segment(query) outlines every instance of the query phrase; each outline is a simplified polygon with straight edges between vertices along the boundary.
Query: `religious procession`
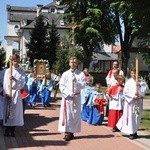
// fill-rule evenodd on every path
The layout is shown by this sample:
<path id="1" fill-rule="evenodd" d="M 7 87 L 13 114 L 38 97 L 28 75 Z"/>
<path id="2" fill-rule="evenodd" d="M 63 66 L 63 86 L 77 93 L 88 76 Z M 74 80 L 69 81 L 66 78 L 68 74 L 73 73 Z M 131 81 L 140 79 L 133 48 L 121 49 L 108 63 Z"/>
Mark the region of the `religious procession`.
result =
<path id="1" fill-rule="evenodd" d="M 0 150 L 8 150 L 13 148 L 34 149 L 68 149 L 66 150 L 91 149 L 93 150 L 102 149 L 106 150 L 111 149 L 128 149 L 127 145 L 131 146 L 128 150 L 145 150 L 150 149 L 149 145 L 138 147 L 137 141 L 145 140 L 150 138 L 148 134 L 141 135 L 141 130 L 149 130 L 149 105 L 150 69 L 149 18 L 150 2 L 146 0 L 135 2 L 135 0 L 125 1 L 108 1 L 104 0 L 98 1 L 83 0 L 85 1 L 51 0 L 40 1 L 43 4 L 36 4 L 36 0 L 29 3 L 25 0 L 19 1 L 20 7 L 17 1 L 3 2 L 0 7 L 6 7 L 4 14 L 7 13 L 7 17 L 1 15 L 2 21 L 8 32 L 3 35 L 4 39 L 0 40 Z M 34 8 L 28 5 L 36 5 Z"/>
<path id="2" fill-rule="evenodd" d="M 145 81 L 140 79 L 137 71 L 138 69 L 138 59 L 136 63 L 136 68 L 131 69 L 130 72 L 131 78 L 125 82 L 125 78 L 123 75 L 123 71 L 119 69 L 119 63 L 117 60 L 113 62 L 112 69 L 108 73 L 106 77 L 106 81 L 107 85 L 106 91 L 102 92 L 101 89 L 101 83 L 96 83 L 93 86 L 94 79 L 92 75 L 90 75 L 89 71 L 86 67 L 83 71 L 78 71 L 78 59 L 75 57 L 70 57 L 69 62 L 70 69 L 66 71 L 61 75 L 56 70 L 56 74 L 51 77 L 51 73 L 46 71 L 46 61 L 40 60 L 34 60 L 37 62 L 35 67 L 32 73 L 26 75 L 23 69 L 19 67 L 20 58 L 19 55 L 15 54 L 10 59 L 9 65 L 8 69 L 2 70 L 1 73 L 1 93 L 0 97 L 1 103 L 1 111 L 0 109 L 1 123 L 4 128 L 4 136 L 8 136 L 15 137 L 15 130 L 17 126 L 24 126 L 24 112 L 28 104 L 31 107 L 35 107 L 39 101 L 43 108 L 47 107 L 51 107 L 51 93 L 54 89 L 54 101 L 57 97 L 58 87 L 62 95 L 61 105 L 60 110 L 60 114 L 58 126 L 58 132 L 65 132 L 64 139 L 66 141 L 71 141 L 74 137 L 74 133 L 81 132 L 81 119 L 89 124 L 96 126 L 102 124 L 106 115 L 108 118 L 108 127 L 112 127 L 112 132 L 122 132 L 128 134 L 130 139 L 138 138 L 137 132 L 139 127 L 142 111 L 142 100 L 145 94 L 148 87 Z"/>

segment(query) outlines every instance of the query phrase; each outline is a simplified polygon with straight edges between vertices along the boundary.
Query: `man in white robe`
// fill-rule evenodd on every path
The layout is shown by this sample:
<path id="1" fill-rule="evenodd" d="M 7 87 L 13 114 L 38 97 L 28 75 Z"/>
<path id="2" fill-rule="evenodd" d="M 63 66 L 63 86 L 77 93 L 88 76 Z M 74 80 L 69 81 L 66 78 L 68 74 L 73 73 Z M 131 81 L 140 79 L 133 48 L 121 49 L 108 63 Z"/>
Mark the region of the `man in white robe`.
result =
<path id="1" fill-rule="evenodd" d="M 143 81 L 139 80 L 139 83 L 136 83 L 136 79 L 135 81 L 136 75 L 136 71 L 135 69 L 131 69 L 130 76 L 131 74 L 131 78 L 125 83 L 124 91 L 123 93 L 125 101 L 124 102 L 123 116 L 121 117 L 116 126 L 122 132 L 130 135 L 129 137 L 130 139 L 134 139 L 138 137 L 137 134 L 137 133 L 140 123 L 142 112 L 142 99 L 145 94 L 146 91 L 148 87 L 146 83 Z M 138 113 L 136 113 L 135 109 L 136 103 L 138 108 Z M 136 86 L 138 86 L 138 95 L 136 95 Z"/>
<path id="2" fill-rule="evenodd" d="M 3 121 L 2 122 L 4 115 L 4 99 L 3 86 L 4 73 L 5 71 L 4 70 L 0 70 L 0 121 L 1 125 Z"/>
<path id="3" fill-rule="evenodd" d="M 80 132 L 81 130 L 81 98 L 80 93 L 81 89 L 83 89 L 86 83 L 86 79 L 84 74 L 77 69 L 76 69 L 78 64 L 77 61 L 77 59 L 73 57 L 73 58 L 70 59 L 69 62 L 70 69 L 62 74 L 59 84 L 59 87 L 62 94 L 62 100 L 61 105 L 59 122 L 58 129 L 59 132 L 65 132 L 65 137 L 63 138 L 67 141 L 71 141 L 69 140 L 73 139 L 75 131 L 76 132 Z"/>
<path id="4" fill-rule="evenodd" d="M 4 80 L 3 84 L 5 99 L 5 105 L 4 118 L 3 125 L 4 125 L 6 129 L 5 130 L 5 136 L 15 136 L 15 127 L 18 126 L 22 126 L 24 125 L 23 112 L 23 104 L 21 94 L 21 89 L 24 87 L 25 83 L 25 72 L 20 68 L 19 67 L 19 63 L 20 59 L 19 55 L 16 54 L 12 56 L 12 76 L 10 76 L 10 68 L 6 69 L 4 76 Z M 12 80 L 12 97 L 10 97 L 10 80 Z M 11 115 L 12 113 L 12 118 L 9 118 L 9 111 Z M 9 110 L 8 107 L 8 106 L 11 106 Z M 10 104 L 9 102 L 10 100 Z"/>
<path id="5" fill-rule="evenodd" d="M 119 61 L 115 60 L 113 63 L 112 68 L 108 73 L 106 77 L 106 83 L 108 87 L 112 85 L 112 83 L 113 85 L 112 80 L 114 80 L 115 76 L 114 78 L 114 73 L 117 69 L 118 71 L 118 73 L 116 74 L 124 76 L 122 75 L 124 75 L 123 71 L 119 68 Z"/>

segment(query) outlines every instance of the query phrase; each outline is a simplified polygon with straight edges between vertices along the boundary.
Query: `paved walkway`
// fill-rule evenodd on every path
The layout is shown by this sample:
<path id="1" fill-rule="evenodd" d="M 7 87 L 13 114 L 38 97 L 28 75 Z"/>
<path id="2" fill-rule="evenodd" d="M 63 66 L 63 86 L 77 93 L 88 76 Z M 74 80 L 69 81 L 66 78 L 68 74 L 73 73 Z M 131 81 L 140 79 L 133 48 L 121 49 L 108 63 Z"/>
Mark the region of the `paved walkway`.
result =
<path id="1" fill-rule="evenodd" d="M 25 113 L 25 125 L 22 127 L 17 127 L 16 131 L 16 137 L 3 137 L 3 129 L 4 128 L 0 127 L 0 150 L 80 150 L 78 149 L 85 150 L 110 150 L 108 149 L 115 150 L 150 150 L 150 133 L 143 131 L 138 131 L 139 138 L 135 140 L 129 140 L 128 136 L 124 135 L 119 132 L 113 133 L 110 128 L 106 127 L 106 119 L 103 124 L 104 125 L 98 126 L 94 126 L 90 125 L 85 122 L 82 122 L 82 132 L 75 134 L 75 138 L 71 141 L 67 142 L 63 140 L 63 134 L 57 132 L 59 115 L 60 101 L 52 102 L 52 107 L 47 108 L 43 108 L 43 107 L 39 105 L 34 108 L 28 108 Z M 143 103 L 150 106 L 150 101 L 145 100 Z"/>

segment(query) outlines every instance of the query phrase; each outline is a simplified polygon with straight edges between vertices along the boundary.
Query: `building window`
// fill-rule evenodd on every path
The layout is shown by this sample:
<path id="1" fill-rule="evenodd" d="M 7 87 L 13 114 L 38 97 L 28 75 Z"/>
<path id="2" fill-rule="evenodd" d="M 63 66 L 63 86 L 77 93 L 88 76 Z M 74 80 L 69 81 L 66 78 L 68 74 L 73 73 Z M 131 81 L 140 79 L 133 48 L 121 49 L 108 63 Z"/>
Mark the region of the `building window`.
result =
<path id="1" fill-rule="evenodd" d="M 55 8 L 50 8 L 50 13 L 55 13 Z"/>
<path id="2" fill-rule="evenodd" d="M 14 27 L 14 31 L 17 33 L 18 33 L 19 27 L 19 25 L 15 25 Z"/>
<path id="3" fill-rule="evenodd" d="M 64 21 L 62 20 L 60 20 L 60 25 L 63 26 L 64 26 Z"/>

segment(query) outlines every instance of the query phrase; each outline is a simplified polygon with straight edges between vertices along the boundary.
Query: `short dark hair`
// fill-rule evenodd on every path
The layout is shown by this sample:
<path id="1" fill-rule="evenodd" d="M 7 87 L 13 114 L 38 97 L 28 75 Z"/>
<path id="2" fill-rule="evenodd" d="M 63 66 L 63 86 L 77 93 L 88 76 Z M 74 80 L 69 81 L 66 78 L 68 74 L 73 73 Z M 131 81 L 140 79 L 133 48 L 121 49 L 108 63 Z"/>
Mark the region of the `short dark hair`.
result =
<path id="1" fill-rule="evenodd" d="M 12 55 L 11 59 L 13 60 L 18 59 L 20 59 L 20 56 L 17 54 L 13 54 L 15 55 Z"/>
<path id="2" fill-rule="evenodd" d="M 102 86 L 101 83 L 95 83 L 95 86 L 97 86 L 101 87 Z"/>
<path id="3" fill-rule="evenodd" d="M 131 71 L 136 72 L 136 68 L 134 67 L 135 68 L 131 68 L 130 71 L 131 73 Z"/>

